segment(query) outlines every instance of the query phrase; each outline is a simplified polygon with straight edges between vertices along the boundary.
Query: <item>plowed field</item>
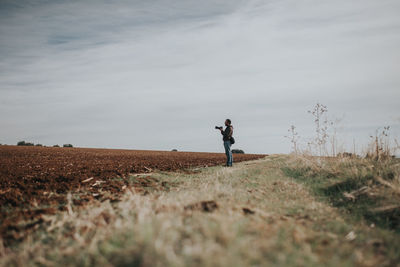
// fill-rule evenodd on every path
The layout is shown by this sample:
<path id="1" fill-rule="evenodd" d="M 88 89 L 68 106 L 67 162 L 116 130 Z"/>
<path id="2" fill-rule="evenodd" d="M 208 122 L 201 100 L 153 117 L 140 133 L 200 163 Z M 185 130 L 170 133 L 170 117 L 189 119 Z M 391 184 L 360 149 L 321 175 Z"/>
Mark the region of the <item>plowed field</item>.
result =
<path id="1" fill-rule="evenodd" d="M 148 190 L 168 190 L 169 185 L 164 182 L 160 182 L 155 178 L 151 177 L 151 173 L 157 171 L 187 171 L 192 168 L 224 164 L 226 155 L 219 153 L 173 152 L 103 149 L 69 148 L 30 147 L 0 146 L 0 203 L 1 207 L 0 220 L 0 234 L 6 244 L 10 241 L 22 239 L 27 231 L 35 228 L 43 222 L 42 214 L 52 214 L 59 210 L 66 209 L 68 192 L 72 194 L 71 200 L 74 205 L 82 205 L 93 200 L 105 201 L 104 200 L 116 201 L 125 190 L 147 193 Z M 243 154 L 234 154 L 234 162 L 257 159 L 267 155 Z M 128 174 L 144 174 L 136 177 Z"/>

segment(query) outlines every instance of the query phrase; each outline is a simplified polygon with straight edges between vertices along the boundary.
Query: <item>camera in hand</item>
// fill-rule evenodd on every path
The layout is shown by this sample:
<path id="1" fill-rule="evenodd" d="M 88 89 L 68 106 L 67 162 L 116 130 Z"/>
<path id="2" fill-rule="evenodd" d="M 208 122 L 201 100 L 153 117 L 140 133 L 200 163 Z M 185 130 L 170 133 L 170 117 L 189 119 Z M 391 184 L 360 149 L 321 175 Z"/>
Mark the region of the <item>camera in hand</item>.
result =
<path id="1" fill-rule="evenodd" d="M 221 126 L 215 126 L 215 129 L 219 129 L 220 130 L 224 128 Z"/>

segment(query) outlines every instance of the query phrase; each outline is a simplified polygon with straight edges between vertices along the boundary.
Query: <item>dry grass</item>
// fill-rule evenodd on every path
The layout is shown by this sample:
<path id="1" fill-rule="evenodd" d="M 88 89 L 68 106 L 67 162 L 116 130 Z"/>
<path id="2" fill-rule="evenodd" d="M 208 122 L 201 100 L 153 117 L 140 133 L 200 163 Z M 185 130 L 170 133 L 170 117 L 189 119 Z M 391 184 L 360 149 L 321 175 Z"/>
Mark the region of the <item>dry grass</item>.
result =
<path id="1" fill-rule="evenodd" d="M 321 182 L 326 185 L 330 185 L 332 190 L 337 189 L 346 198 L 350 200 L 355 201 L 361 197 L 369 198 L 372 202 L 380 208 L 400 203 L 400 160 L 391 157 L 387 157 L 382 160 L 377 160 L 370 158 L 346 157 L 324 158 L 310 157 L 304 156 L 292 156 L 286 165 L 289 176 L 305 178 L 309 183 L 317 182 L 318 185 Z"/>
<path id="2" fill-rule="evenodd" d="M 328 202 L 350 214 L 356 219 L 366 221 L 384 229 L 390 229 L 400 235 L 400 160 L 390 157 L 383 157 L 379 160 L 376 158 L 370 158 L 348 157 L 324 158 L 301 156 L 293 156 L 286 162 L 282 168 L 287 175 L 293 177 L 311 187 L 316 195 L 320 197 L 326 198 Z"/>
<path id="3" fill-rule="evenodd" d="M 370 227 L 362 222 L 354 223 L 336 209 L 323 202 L 316 200 L 305 186 L 284 175 L 281 169 L 288 161 L 287 156 L 272 156 L 265 159 L 237 164 L 232 168 L 212 167 L 193 174 L 171 173 L 153 174 L 158 178 L 176 185 L 168 192 L 156 191 L 146 195 L 134 194 L 128 191 L 119 203 L 102 202 L 79 210 L 72 206 L 65 213 L 46 217 L 48 224 L 13 249 L 0 248 L 1 257 L 0 262 L 3 266 L 20 266 L 31 265 L 50 266 L 69 265 L 92 266 L 261 266 L 269 265 L 276 266 L 354 266 L 396 265 L 399 260 L 399 238 L 388 231 Z"/>

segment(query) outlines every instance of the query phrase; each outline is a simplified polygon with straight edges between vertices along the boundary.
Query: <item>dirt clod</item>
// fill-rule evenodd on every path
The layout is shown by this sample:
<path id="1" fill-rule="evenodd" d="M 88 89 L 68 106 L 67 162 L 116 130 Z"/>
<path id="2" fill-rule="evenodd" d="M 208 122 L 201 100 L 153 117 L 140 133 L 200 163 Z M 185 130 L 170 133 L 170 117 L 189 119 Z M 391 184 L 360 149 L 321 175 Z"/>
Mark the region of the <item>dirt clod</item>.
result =
<path id="1" fill-rule="evenodd" d="M 211 200 L 212 201 L 203 201 L 185 206 L 184 209 L 187 210 L 199 210 L 205 212 L 212 212 L 217 209 L 218 209 L 218 205 L 215 201 Z"/>
<path id="2" fill-rule="evenodd" d="M 242 208 L 243 213 L 246 215 L 251 215 L 255 214 L 255 211 L 252 210 L 248 208 L 244 207 L 245 208 Z"/>

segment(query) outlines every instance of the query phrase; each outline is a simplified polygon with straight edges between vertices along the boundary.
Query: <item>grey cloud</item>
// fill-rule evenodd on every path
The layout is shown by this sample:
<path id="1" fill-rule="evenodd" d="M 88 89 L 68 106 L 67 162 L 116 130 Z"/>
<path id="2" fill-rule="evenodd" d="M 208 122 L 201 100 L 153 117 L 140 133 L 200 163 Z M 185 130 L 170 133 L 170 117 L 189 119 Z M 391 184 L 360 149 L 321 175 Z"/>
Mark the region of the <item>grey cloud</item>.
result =
<path id="1" fill-rule="evenodd" d="M 212 128 L 229 116 L 233 121 L 240 146 L 247 152 L 288 152 L 289 144 L 282 138 L 290 124 L 296 124 L 304 137 L 312 135 L 312 121 L 306 111 L 318 101 L 328 105 L 332 117 L 346 115 L 346 139 L 361 138 L 384 123 L 394 124 L 394 132 L 399 132 L 399 123 L 386 118 L 394 118 L 400 111 L 397 102 L 399 97 L 400 21 L 397 15 L 400 7 L 397 1 L 347 1 L 323 2 L 315 0 L 299 1 L 206 1 L 51 1 L 1 2 L 0 11 L 7 16 L 0 16 L 0 95 L 1 128 L 0 135 L 1 143 L 14 143 L 20 139 L 38 138 L 41 143 L 68 142 L 83 146 L 124 147 L 146 149 L 169 149 L 176 147 L 182 150 L 221 151 L 220 138 Z M 161 133 L 153 130 L 162 127 Z"/>

